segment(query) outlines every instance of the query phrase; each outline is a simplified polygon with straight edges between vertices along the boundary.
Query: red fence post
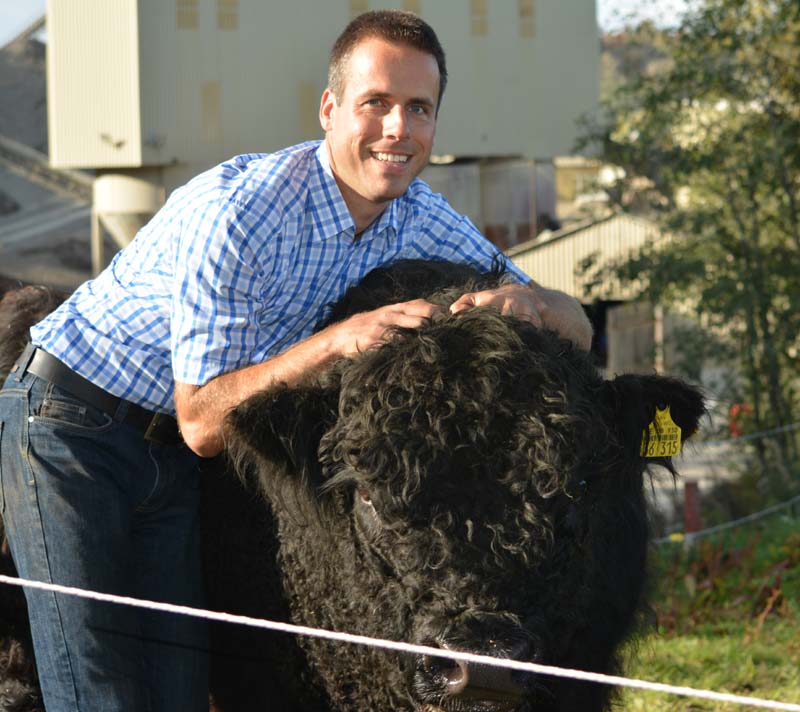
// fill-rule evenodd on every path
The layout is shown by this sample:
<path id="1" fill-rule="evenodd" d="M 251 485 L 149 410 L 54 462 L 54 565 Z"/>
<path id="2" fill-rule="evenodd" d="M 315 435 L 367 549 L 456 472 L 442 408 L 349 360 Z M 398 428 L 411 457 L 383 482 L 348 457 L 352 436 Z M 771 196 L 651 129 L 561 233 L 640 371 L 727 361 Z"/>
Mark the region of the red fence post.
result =
<path id="1" fill-rule="evenodd" d="M 700 509 L 699 490 L 697 481 L 687 480 L 684 484 L 684 529 L 685 533 L 693 533 L 698 532 L 701 528 Z"/>

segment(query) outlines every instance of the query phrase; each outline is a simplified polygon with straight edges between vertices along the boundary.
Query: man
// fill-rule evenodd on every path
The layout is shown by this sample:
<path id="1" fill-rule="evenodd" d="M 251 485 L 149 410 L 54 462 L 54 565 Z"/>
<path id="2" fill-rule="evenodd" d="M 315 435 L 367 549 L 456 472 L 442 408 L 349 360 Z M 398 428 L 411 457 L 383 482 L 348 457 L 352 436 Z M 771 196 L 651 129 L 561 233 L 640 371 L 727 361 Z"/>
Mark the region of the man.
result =
<path id="1" fill-rule="evenodd" d="M 201 604 L 197 522 L 197 456 L 214 456 L 224 448 L 220 426 L 227 411 L 255 392 L 280 382 L 295 383 L 337 359 L 377 345 L 389 326 L 416 327 L 437 309 L 421 299 L 364 313 L 315 333 L 326 307 L 373 267 L 406 257 L 428 257 L 470 263 L 488 269 L 496 253 L 471 224 L 416 178 L 428 162 L 446 76 L 445 57 L 432 28 L 410 13 L 388 11 L 363 14 L 348 26 L 334 46 L 319 116 L 327 138 L 268 155 L 240 156 L 203 174 L 173 194 L 167 204 L 98 278 L 83 285 L 63 307 L 32 329 L 33 343 L 0 393 L 4 514 L 14 557 L 23 577 L 192 605 Z M 48 710 L 207 710 L 203 625 L 177 616 L 159 616 L 37 592 L 27 592 L 38 664 Z M 555 329 L 587 349 L 591 330 L 578 304 L 562 294 L 539 288 L 517 271 L 519 283 L 461 297 L 451 311 L 487 304 Z M 187 449 L 178 439 L 173 412 Z"/>

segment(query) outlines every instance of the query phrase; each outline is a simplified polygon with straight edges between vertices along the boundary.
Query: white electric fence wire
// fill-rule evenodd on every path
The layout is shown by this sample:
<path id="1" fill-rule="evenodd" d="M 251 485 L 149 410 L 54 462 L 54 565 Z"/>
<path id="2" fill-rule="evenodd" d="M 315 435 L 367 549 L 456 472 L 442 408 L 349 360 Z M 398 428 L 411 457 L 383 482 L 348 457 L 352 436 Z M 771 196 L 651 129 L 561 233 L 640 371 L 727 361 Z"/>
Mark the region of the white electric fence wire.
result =
<path id="1" fill-rule="evenodd" d="M 0 575 L 0 583 L 70 595 L 93 600 L 132 606 L 152 610 L 173 613 L 270 630 L 386 649 L 400 652 L 437 657 L 552 676 L 706 699 L 762 708 L 800 712 L 800 704 L 786 703 L 686 687 L 563 668 L 442 649 L 302 626 L 172 604 L 163 603 L 104 593 Z"/>
<path id="2" fill-rule="evenodd" d="M 714 526 L 695 532 L 685 532 L 659 538 L 654 540 L 654 544 L 674 543 L 679 542 L 689 545 L 698 539 L 732 529 L 738 528 L 744 525 L 762 520 L 787 509 L 792 509 L 796 506 L 800 506 L 800 494 L 791 499 L 738 519 Z"/>
<path id="3" fill-rule="evenodd" d="M 700 449 L 708 447 L 714 447 L 727 444 L 736 444 L 755 440 L 786 432 L 790 432 L 800 429 L 800 422 L 796 422 L 780 427 L 774 428 L 769 430 L 759 431 L 734 437 L 728 438 L 693 442 L 692 444 L 695 449 Z"/>

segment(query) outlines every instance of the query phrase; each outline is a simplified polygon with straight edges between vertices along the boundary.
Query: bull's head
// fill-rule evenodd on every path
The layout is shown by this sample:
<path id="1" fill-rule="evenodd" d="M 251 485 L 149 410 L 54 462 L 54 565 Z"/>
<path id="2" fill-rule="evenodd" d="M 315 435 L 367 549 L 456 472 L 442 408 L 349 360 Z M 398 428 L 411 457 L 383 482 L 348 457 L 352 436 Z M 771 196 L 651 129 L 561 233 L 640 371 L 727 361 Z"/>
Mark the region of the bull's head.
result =
<path id="1" fill-rule="evenodd" d="M 306 623 L 440 647 L 606 672 L 616 671 L 615 650 L 633 627 L 643 588 L 647 541 L 647 521 L 643 493 L 643 434 L 666 405 L 685 439 L 695 431 L 704 407 L 699 393 L 681 382 L 657 376 L 623 376 L 607 382 L 600 378 L 586 356 L 552 334 L 485 308 L 435 320 L 418 330 L 401 330 L 382 347 L 342 363 L 315 383 L 297 389 L 280 388 L 252 397 L 230 415 L 227 432 L 230 452 L 240 464 L 249 463 L 280 522 L 285 573 L 295 615 Z M 607 703 L 608 691 L 599 686 L 524 677 L 426 657 L 401 663 L 387 654 L 329 648 L 322 642 L 311 653 L 340 708 L 365 709 L 390 703 L 397 709 L 478 711 L 600 709 Z M 669 457 L 650 459 L 671 468 Z"/>

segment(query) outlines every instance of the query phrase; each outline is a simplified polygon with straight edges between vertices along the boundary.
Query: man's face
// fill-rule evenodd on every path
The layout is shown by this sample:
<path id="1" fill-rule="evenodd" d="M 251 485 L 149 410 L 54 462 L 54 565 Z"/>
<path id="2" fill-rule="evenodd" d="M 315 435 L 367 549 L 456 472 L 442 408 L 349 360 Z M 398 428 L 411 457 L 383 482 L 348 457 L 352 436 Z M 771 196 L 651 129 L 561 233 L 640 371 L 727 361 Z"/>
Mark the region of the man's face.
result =
<path id="1" fill-rule="evenodd" d="M 439 87 L 439 71 L 434 56 L 406 46 L 391 43 L 375 38 L 369 38 L 357 45 L 347 63 L 343 93 L 339 103 L 329 88 L 323 93 L 320 110 L 320 120 L 326 134 L 331 166 L 345 201 L 360 231 L 369 225 L 391 200 L 402 195 L 428 162 L 434 138 Z"/>

